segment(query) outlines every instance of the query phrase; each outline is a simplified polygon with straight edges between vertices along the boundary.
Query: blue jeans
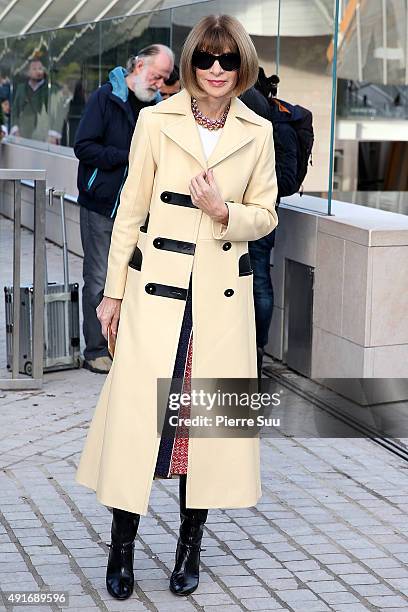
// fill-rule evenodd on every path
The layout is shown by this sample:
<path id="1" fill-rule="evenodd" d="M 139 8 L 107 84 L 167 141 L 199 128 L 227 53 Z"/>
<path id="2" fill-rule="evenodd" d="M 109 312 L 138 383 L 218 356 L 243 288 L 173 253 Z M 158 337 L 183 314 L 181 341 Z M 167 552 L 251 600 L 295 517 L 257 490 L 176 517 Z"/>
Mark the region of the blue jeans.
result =
<path id="1" fill-rule="evenodd" d="M 268 341 L 268 334 L 271 321 L 274 302 L 274 297 L 272 284 L 270 274 L 270 258 L 275 239 L 275 229 L 270 234 L 258 240 L 254 241 L 248 243 L 248 247 L 252 266 L 254 272 L 253 281 L 256 333 L 256 340 L 258 348 L 264 348 Z"/>
<path id="2" fill-rule="evenodd" d="M 82 291 L 83 331 L 85 341 L 84 360 L 92 360 L 98 357 L 109 355 L 107 343 L 101 332 L 101 324 L 96 315 L 96 309 L 102 299 L 106 279 L 108 256 L 114 220 L 81 206 L 80 211 L 80 229 L 82 245 L 84 254 L 83 265 L 83 277 L 84 283 Z"/>

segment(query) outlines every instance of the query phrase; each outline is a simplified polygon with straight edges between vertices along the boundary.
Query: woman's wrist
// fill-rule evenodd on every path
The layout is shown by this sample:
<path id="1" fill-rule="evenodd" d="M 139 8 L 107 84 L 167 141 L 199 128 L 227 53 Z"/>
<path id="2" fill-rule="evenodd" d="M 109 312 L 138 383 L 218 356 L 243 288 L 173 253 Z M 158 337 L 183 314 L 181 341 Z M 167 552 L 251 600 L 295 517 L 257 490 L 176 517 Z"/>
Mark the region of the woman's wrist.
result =
<path id="1" fill-rule="evenodd" d="M 212 218 L 216 221 L 224 225 L 228 225 L 229 214 L 229 210 L 227 205 L 224 201 L 223 205 L 220 209 L 219 213 L 215 214 L 217 215 Z"/>

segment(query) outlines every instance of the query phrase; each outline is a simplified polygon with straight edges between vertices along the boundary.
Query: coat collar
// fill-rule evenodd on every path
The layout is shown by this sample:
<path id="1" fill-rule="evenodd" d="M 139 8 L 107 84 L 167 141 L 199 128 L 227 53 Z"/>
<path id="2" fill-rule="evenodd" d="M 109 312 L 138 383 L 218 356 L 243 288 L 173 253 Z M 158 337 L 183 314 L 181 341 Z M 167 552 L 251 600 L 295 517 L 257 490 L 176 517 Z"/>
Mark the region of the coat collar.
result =
<path id="1" fill-rule="evenodd" d="M 242 129 L 245 121 L 255 125 L 264 126 L 264 121 L 254 113 L 240 100 L 236 97 L 232 98 L 230 110 L 221 136 L 211 156 L 206 161 L 197 126 L 191 110 L 191 100 L 190 95 L 185 89 L 154 107 L 153 113 L 172 115 L 174 120 L 162 126 L 161 131 L 180 146 L 184 150 L 195 158 L 205 170 L 215 166 L 239 149 L 246 145 L 255 138 L 254 134 Z"/>

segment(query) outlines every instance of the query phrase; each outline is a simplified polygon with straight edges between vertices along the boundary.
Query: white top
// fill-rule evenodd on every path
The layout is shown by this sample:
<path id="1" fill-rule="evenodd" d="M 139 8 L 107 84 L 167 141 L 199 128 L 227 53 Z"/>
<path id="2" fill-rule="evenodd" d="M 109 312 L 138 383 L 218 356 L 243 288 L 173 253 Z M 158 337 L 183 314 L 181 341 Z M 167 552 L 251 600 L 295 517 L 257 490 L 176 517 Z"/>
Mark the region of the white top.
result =
<path id="1" fill-rule="evenodd" d="M 223 128 L 216 130 L 210 130 L 201 125 L 196 123 L 201 140 L 206 159 L 208 160 L 214 149 L 221 135 Z"/>

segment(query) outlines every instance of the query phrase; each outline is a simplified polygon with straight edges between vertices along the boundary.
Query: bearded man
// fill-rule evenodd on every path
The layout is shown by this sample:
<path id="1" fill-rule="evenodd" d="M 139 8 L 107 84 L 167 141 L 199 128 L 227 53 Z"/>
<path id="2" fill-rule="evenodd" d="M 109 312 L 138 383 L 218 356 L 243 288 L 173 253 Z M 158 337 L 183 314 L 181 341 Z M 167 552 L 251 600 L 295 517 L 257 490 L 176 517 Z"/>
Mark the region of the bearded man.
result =
<path id="1" fill-rule="evenodd" d="M 169 78 L 174 66 L 174 55 L 171 49 L 162 44 L 154 44 L 141 50 L 138 55 L 129 58 L 126 69 L 119 65 L 109 73 L 109 81 L 91 94 L 77 130 L 74 146 L 75 155 L 79 160 L 77 185 L 79 194 L 81 239 L 84 254 L 83 265 L 83 277 L 84 283 L 82 292 L 83 328 L 85 343 L 83 367 L 97 373 L 108 373 L 111 365 L 107 343 L 101 331 L 101 326 L 96 314 L 96 309 L 102 299 L 106 276 L 108 257 L 113 224 L 120 201 L 120 193 L 128 173 L 128 158 L 132 136 L 140 111 L 143 107 L 155 104 L 161 100 L 159 91 L 165 80 Z"/>

